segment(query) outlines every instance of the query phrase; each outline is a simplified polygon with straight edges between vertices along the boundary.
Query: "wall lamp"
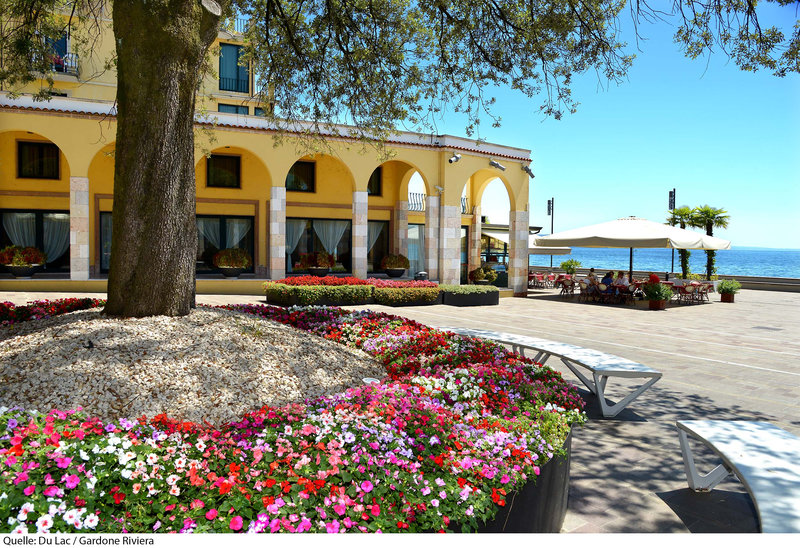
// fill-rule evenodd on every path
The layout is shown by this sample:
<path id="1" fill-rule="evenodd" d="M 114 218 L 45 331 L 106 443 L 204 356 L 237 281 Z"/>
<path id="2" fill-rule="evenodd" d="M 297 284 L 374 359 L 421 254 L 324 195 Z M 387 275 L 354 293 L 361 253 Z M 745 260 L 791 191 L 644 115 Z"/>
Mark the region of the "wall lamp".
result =
<path id="1" fill-rule="evenodd" d="M 461 154 L 455 153 L 454 152 L 453 156 L 448 159 L 448 162 L 452 164 L 458 162 L 461 158 Z"/>
<path id="2" fill-rule="evenodd" d="M 534 174 L 528 165 L 522 165 L 521 168 L 525 173 L 529 175 L 530 178 L 535 178 L 535 176 Z"/>
<path id="3" fill-rule="evenodd" d="M 491 160 L 490 159 L 489 165 L 502 171 L 504 171 L 507 169 L 502 165 L 497 162 L 498 161 Z"/>

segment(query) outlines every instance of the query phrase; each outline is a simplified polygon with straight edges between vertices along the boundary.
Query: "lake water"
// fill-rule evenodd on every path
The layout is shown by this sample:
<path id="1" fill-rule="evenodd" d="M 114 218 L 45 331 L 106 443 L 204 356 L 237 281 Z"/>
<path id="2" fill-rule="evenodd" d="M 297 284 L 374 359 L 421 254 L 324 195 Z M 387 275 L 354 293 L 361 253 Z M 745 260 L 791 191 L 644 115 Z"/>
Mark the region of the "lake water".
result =
<path id="1" fill-rule="evenodd" d="M 793 250 L 758 248 L 735 248 L 728 250 L 718 250 L 716 256 L 717 274 L 728 275 L 800 278 L 800 250 Z M 557 267 L 563 261 L 570 259 L 577 259 L 584 268 L 593 267 L 597 270 L 627 270 L 629 266 L 629 249 L 609 248 L 585 248 L 573 247 L 571 255 L 553 256 L 553 266 Z M 674 269 L 672 269 L 672 249 L 634 249 L 633 270 L 660 272 L 672 271 L 680 272 L 680 261 L 678 251 L 675 251 Z M 690 269 L 692 273 L 705 274 L 706 256 L 704 250 L 691 250 Z M 550 255 L 531 255 L 529 265 L 534 266 L 550 266 Z"/>

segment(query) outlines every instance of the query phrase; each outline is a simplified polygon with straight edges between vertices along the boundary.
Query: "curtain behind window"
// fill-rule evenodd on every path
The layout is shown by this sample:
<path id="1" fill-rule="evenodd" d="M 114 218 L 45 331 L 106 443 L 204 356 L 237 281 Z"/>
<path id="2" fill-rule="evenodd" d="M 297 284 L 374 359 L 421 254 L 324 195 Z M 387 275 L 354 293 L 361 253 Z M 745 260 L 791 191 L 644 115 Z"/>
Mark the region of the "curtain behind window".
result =
<path id="1" fill-rule="evenodd" d="M 14 245 L 22 247 L 31 247 L 36 245 L 36 222 L 34 213 L 4 213 L 2 219 L 3 227 Z"/>
<path id="2" fill-rule="evenodd" d="M 226 220 L 226 248 L 236 248 L 243 238 L 251 231 L 251 219 L 242 219 L 230 218 Z"/>
<path id="3" fill-rule="evenodd" d="M 207 240 L 217 249 L 221 249 L 219 222 L 219 218 L 197 218 L 196 221 L 197 222 L 198 234 L 203 236 Z"/>
<path id="4" fill-rule="evenodd" d="M 69 214 L 59 213 L 43 215 L 43 250 L 47 257 L 47 262 L 52 262 L 61 257 L 67 250 L 69 246 L 70 219 Z"/>
<path id="5" fill-rule="evenodd" d="M 349 221 L 337 220 L 314 220 L 313 226 L 316 233 L 326 251 L 330 254 L 335 255 L 339 243 L 342 237 L 349 226 Z"/>

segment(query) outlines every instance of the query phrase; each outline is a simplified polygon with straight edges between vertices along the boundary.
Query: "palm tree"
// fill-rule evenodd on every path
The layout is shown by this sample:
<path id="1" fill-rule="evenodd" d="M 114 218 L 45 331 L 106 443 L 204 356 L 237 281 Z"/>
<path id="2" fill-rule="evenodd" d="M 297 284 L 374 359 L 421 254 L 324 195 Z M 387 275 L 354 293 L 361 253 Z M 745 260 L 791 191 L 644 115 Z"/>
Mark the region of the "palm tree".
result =
<path id="1" fill-rule="evenodd" d="M 727 228 L 730 217 L 724 209 L 712 207 L 708 205 L 703 205 L 694 209 L 694 218 L 697 226 L 705 228 L 707 235 L 713 236 L 713 228 Z M 709 281 L 712 275 L 716 273 L 715 260 L 716 250 L 706 250 L 707 259 L 706 276 Z"/>
<path id="2" fill-rule="evenodd" d="M 667 218 L 667 224 L 674 226 L 678 225 L 685 230 L 687 226 L 694 227 L 698 226 L 695 219 L 694 209 L 684 205 L 671 211 L 670 217 Z M 690 273 L 689 260 L 691 252 L 687 249 L 679 249 L 679 254 L 683 279 L 687 279 Z"/>

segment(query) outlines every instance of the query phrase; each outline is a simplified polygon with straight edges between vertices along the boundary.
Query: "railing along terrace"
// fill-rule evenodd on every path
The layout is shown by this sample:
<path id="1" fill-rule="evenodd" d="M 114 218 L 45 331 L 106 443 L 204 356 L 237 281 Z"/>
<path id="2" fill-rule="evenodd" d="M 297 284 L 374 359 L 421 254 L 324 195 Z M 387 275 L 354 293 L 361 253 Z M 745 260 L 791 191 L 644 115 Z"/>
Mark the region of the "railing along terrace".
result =
<path id="1" fill-rule="evenodd" d="M 469 214 L 469 207 L 468 198 L 462 195 L 461 200 L 461 213 L 464 214 Z"/>
<path id="2" fill-rule="evenodd" d="M 426 195 L 421 193 L 409 193 L 408 198 L 408 211 L 414 211 L 421 212 L 425 211 L 425 199 Z"/>
<path id="3" fill-rule="evenodd" d="M 233 78 L 222 78 L 222 76 L 219 80 L 219 89 L 222 91 L 229 91 L 245 93 L 249 93 L 249 80 L 245 79 Z"/>
<path id="4" fill-rule="evenodd" d="M 68 53 L 62 56 L 54 56 L 52 66 L 55 72 L 63 73 L 78 76 L 78 63 L 79 59 L 77 54 L 72 53 Z"/>

